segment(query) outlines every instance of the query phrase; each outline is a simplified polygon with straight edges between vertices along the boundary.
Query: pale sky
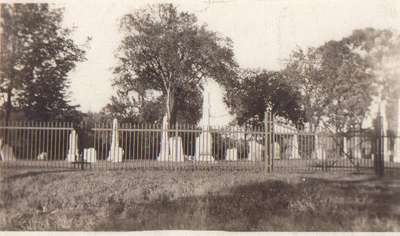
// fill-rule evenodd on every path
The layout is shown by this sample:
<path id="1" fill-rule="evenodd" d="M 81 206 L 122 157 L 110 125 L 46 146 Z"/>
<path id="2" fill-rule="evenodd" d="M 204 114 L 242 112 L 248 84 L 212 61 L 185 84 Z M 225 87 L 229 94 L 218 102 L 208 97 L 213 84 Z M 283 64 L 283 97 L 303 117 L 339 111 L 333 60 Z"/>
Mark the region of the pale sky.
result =
<path id="1" fill-rule="evenodd" d="M 400 31 L 400 1 L 392 0 L 287 0 L 229 0 L 162 1 L 116 0 L 100 1 L 90 0 L 56 1 L 66 8 L 65 17 L 65 25 L 77 27 L 73 38 L 79 43 L 83 43 L 87 35 L 92 37 L 86 62 L 78 64 L 76 70 L 70 74 L 72 83 L 71 88 L 73 103 L 81 105 L 81 111 L 99 111 L 108 101 L 113 92 L 111 85 L 112 74 L 111 69 L 115 64 L 114 54 L 119 44 L 121 36 L 118 30 L 118 19 L 125 14 L 150 3 L 169 2 L 175 3 L 180 10 L 188 11 L 196 14 L 200 22 L 208 25 L 209 29 L 229 37 L 233 40 L 235 57 L 240 66 L 244 68 L 251 68 L 280 69 L 291 51 L 297 47 L 318 46 L 329 40 L 337 40 L 350 34 L 355 29 L 368 27 L 385 28 Z M 226 122 L 228 113 L 222 101 L 222 91 L 215 83 L 211 83 L 209 90 L 212 102 L 211 111 L 211 124 L 219 124 Z"/>

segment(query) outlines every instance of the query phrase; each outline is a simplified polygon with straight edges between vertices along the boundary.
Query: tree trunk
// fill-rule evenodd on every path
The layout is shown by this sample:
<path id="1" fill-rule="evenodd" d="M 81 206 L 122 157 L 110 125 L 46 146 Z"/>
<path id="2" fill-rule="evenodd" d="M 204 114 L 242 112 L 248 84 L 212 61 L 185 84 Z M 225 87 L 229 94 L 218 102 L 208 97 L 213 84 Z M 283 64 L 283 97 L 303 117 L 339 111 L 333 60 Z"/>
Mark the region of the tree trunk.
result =
<path id="1" fill-rule="evenodd" d="M 6 97 L 7 97 L 6 100 L 7 98 L 5 105 L 5 126 L 8 126 L 11 114 L 12 108 L 11 98 L 12 96 L 11 89 L 8 89 Z"/>
<path id="2" fill-rule="evenodd" d="M 167 91 L 166 106 L 166 110 L 167 120 L 168 126 L 175 123 L 176 121 L 175 100 L 175 97 L 173 92 L 169 89 Z"/>

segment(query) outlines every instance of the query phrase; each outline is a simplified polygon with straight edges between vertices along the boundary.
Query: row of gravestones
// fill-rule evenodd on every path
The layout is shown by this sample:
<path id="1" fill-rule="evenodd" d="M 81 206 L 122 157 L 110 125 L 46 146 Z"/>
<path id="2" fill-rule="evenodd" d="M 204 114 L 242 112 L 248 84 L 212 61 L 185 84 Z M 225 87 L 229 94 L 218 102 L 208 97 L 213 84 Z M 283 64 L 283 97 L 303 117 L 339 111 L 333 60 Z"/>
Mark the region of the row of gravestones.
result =
<path id="1" fill-rule="evenodd" d="M 166 143 L 162 144 L 162 148 L 158 157 L 157 158 L 158 161 L 184 161 L 184 157 L 181 137 L 170 137 Z M 188 159 L 199 161 L 215 161 L 211 151 L 212 143 L 212 138 L 210 132 L 202 132 L 199 137 L 196 138 L 196 149 L 195 156 Z M 247 160 L 254 161 L 259 161 L 263 159 L 263 153 L 264 147 L 254 140 L 249 142 L 249 150 Z M 67 161 L 72 162 L 77 160 L 78 153 L 77 140 L 78 138 L 76 132 L 72 131 L 69 138 L 69 149 L 67 155 Z M 112 141 L 107 160 L 114 162 L 121 162 L 124 152 L 122 148 L 118 146 L 118 143 L 115 137 Z M 0 159 L 12 161 L 16 159 L 15 155 L 11 146 L 7 144 L 4 144 L 2 139 L 0 139 Z M 95 148 L 85 148 L 83 152 L 83 159 L 87 162 L 96 162 L 97 153 Z M 319 144 L 319 140 L 317 140 L 317 146 L 314 155 L 316 159 L 325 159 L 327 155 L 327 151 L 323 146 Z M 225 156 L 225 160 L 232 161 L 238 160 L 238 153 L 237 148 L 231 148 L 226 150 Z M 291 159 L 301 159 L 297 152 L 298 148 L 296 140 L 292 140 L 291 151 L 292 153 L 288 155 Z M 281 148 L 279 143 L 275 141 L 275 159 L 281 159 Z M 47 159 L 47 153 L 43 152 L 37 156 L 38 161 Z M 353 156 L 356 158 L 360 158 L 358 148 L 352 148 L 351 152 L 354 152 Z M 399 163 L 399 155 L 395 155 L 394 161 Z M 344 149 L 350 148 L 345 145 Z"/>
<path id="2" fill-rule="evenodd" d="M 169 137 L 167 146 L 163 146 L 157 158 L 158 161 L 178 161 L 176 162 L 184 161 L 185 157 L 183 150 L 182 141 L 181 137 Z M 212 154 L 212 138 L 210 132 L 203 132 L 196 139 L 196 149 L 194 157 L 189 157 L 188 160 L 203 161 L 207 161 L 211 162 L 215 160 Z M 78 160 L 77 157 L 79 156 L 78 147 L 78 135 L 74 129 L 70 134 L 67 156 L 66 160 L 69 162 L 74 162 Z M 254 140 L 249 142 L 249 148 L 247 160 L 252 161 L 259 161 L 263 159 L 263 152 L 264 148 L 262 144 L 260 144 Z M 118 142 L 112 139 L 111 148 L 108 154 L 107 160 L 114 162 L 121 162 L 124 152 L 122 148 L 118 146 Z M 16 160 L 12 147 L 3 143 L 2 139 L 0 139 L 0 156 L 1 160 Z M 83 161 L 94 163 L 97 161 L 97 153 L 96 149 L 92 147 L 83 149 Z M 230 148 L 226 150 L 225 156 L 225 160 L 230 161 L 238 161 L 238 153 L 237 148 Z M 43 152 L 37 156 L 38 161 L 47 159 L 47 153 Z M 276 153 L 280 153 L 280 145 L 275 142 L 275 147 Z M 276 159 L 280 159 L 279 154 L 278 154 Z"/>
<path id="3" fill-rule="evenodd" d="M 178 136 L 179 137 L 169 137 L 167 142 L 161 144 L 161 150 L 157 158 L 157 161 L 164 161 L 181 162 L 185 160 L 185 156 L 183 151 L 182 138 Z M 194 157 L 188 157 L 189 160 L 214 162 L 215 160 L 212 154 L 212 138 L 210 132 L 203 132 L 196 139 L 196 149 Z M 263 159 L 263 146 L 254 140 L 249 142 L 249 150 L 247 160 L 255 161 L 259 161 Z M 75 161 L 78 154 L 77 139 L 76 133 L 73 130 L 70 135 L 69 146 L 67 157 L 67 161 L 71 162 Z M 119 142 L 114 142 L 112 141 L 107 160 L 114 162 L 121 162 L 124 150 L 116 144 Z M 85 148 L 83 151 L 83 161 L 94 163 L 97 161 L 97 153 L 95 148 Z M 225 160 L 232 161 L 238 160 L 237 149 L 235 148 L 231 148 L 226 150 L 226 156 Z"/>

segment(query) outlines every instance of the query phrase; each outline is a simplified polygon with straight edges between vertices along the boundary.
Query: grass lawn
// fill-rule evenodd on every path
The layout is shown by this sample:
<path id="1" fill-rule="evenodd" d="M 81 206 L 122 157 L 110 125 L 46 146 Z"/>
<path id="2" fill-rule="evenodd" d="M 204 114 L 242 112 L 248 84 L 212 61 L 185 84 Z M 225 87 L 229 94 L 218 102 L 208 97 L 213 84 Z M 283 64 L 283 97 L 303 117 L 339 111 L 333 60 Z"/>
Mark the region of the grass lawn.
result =
<path id="1" fill-rule="evenodd" d="M 255 172 L 235 171 L 197 171 L 93 170 L 83 171 L 68 169 L 48 169 L 0 168 L 0 230 L 7 230 L 125 230 L 158 230 L 163 229 L 261 231 L 400 231 L 400 176 L 394 176 L 377 179 L 372 175 L 356 174 L 339 172 L 299 174 L 277 173 L 270 175 Z"/>

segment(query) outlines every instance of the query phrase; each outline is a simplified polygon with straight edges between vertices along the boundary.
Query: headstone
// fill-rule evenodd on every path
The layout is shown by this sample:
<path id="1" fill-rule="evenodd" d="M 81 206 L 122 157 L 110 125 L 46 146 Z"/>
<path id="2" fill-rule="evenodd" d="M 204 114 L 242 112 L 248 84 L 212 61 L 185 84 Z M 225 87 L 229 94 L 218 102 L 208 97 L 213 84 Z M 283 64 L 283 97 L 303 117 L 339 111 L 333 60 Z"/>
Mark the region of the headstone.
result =
<path id="1" fill-rule="evenodd" d="M 75 159 L 79 156 L 78 149 L 78 138 L 77 134 L 75 130 L 72 130 L 69 136 L 69 144 L 68 148 L 67 159 L 65 159 L 69 162 L 73 162 L 77 160 Z"/>
<path id="2" fill-rule="evenodd" d="M 1 138 L 0 141 L 0 159 L 3 161 L 16 161 L 16 158 L 13 150 L 12 147 L 6 144 L 3 144 L 3 140 Z"/>
<path id="3" fill-rule="evenodd" d="M 182 142 L 182 138 L 179 136 L 175 137 L 170 137 L 169 140 L 169 148 L 170 154 L 168 159 L 170 160 L 168 161 L 173 161 L 180 162 L 184 161 L 184 155 Z"/>
<path id="4" fill-rule="evenodd" d="M 265 147 L 254 140 L 253 140 L 248 143 L 249 147 L 248 156 L 247 155 L 247 160 L 252 161 L 260 161 L 263 159 L 263 155 L 262 155 L 264 148 Z"/>
<path id="5" fill-rule="evenodd" d="M 207 161 L 211 162 L 215 160 L 213 156 L 212 155 L 212 137 L 209 131 L 202 131 L 202 133 L 196 139 L 195 160 L 198 161 Z"/>
<path id="6" fill-rule="evenodd" d="M 169 157 L 168 131 L 168 125 L 167 114 L 165 114 L 162 121 L 161 141 L 160 148 L 160 152 L 157 158 L 158 161 L 168 161 Z"/>
<path id="7" fill-rule="evenodd" d="M 37 160 L 46 160 L 48 157 L 48 153 L 47 152 L 43 152 L 41 153 L 37 156 Z"/>
<path id="8" fill-rule="evenodd" d="M 298 151 L 299 151 L 298 139 L 298 135 L 296 133 L 292 135 L 291 140 L 291 159 L 301 159 L 301 158 Z"/>
<path id="9" fill-rule="evenodd" d="M 274 159 L 280 160 L 281 158 L 281 146 L 278 142 L 274 142 L 274 157 L 275 157 Z"/>
<path id="10" fill-rule="evenodd" d="M 231 148 L 226 150 L 225 160 L 230 161 L 236 161 L 238 160 L 237 149 L 238 148 Z"/>
<path id="11" fill-rule="evenodd" d="M 360 137 L 356 136 L 355 136 L 351 138 L 351 151 L 352 157 L 356 159 L 360 159 L 361 157 L 361 142 Z"/>
<path id="12" fill-rule="evenodd" d="M 97 152 L 95 148 L 85 148 L 83 154 L 83 158 L 85 162 L 94 163 L 96 163 L 97 159 Z"/>
<path id="13" fill-rule="evenodd" d="M 323 146 L 324 145 L 323 140 L 320 136 L 319 134 L 315 134 L 314 139 L 315 140 L 313 154 L 314 158 L 320 160 L 324 160 L 326 155 L 325 150 Z"/>
<path id="14" fill-rule="evenodd" d="M 211 162 L 215 160 L 213 156 L 212 155 L 212 136 L 210 132 L 209 133 L 210 121 L 210 99 L 208 91 L 204 91 L 203 94 L 202 119 L 202 131 L 200 135 L 196 138 L 195 153 L 195 160 L 198 161 L 206 161 Z M 208 81 L 206 79 L 205 83 L 207 84 L 203 87 L 208 88 L 208 84 L 207 86 Z"/>
<path id="15" fill-rule="evenodd" d="M 110 148 L 109 156 L 108 156 L 107 160 L 113 162 L 122 162 L 123 157 L 124 153 L 124 151 L 122 147 L 118 147 L 111 150 Z"/>
<path id="16" fill-rule="evenodd" d="M 118 122 L 117 119 L 113 119 L 112 134 L 111 142 L 111 146 L 107 160 L 109 161 L 116 162 L 121 162 L 123 157 L 124 151 L 121 147 L 119 147 L 118 126 Z"/>
<path id="17" fill-rule="evenodd" d="M 346 137 L 343 137 L 343 158 L 346 158 L 348 153 L 346 152 L 348 152 L 348 148 L 347 139 Z"/>

